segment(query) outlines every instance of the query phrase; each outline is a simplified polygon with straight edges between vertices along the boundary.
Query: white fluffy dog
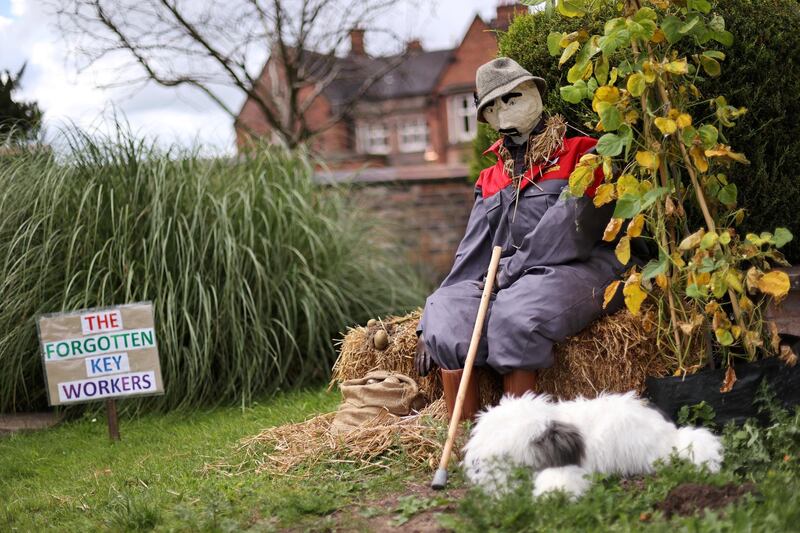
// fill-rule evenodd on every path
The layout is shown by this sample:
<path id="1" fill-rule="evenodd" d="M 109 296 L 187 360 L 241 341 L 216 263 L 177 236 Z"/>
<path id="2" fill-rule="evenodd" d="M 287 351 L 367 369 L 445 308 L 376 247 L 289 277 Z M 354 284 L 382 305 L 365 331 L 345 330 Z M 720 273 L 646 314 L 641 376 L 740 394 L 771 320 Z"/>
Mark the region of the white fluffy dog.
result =
<path id="1" fill-rule="evenodd" d="M 519 398 L 504 397 L 499 404 L 480 414 L 465 447 L 463 466 L 469 479 L 489 492 L 498 493 L 506 488 L 508 471 L 516 466 L 534 470 L 534 497 L 555 490 L 562 490 L 574 497 L 582 495 L 591 485 L 586 475 L 593 473 L 615 474 L 626 476 L 652 472 L 654 461 L 669 458 L 673 452 L 697 465 L 706 465 L 711 472 L 719 471 L 722 460 L 722 446 L 719 438 L 706 429 L 690 427 L 679 428 L 631 392 L 624 394 L 604 394 L 595 399 L 580 398 L 572 401 L 554 402 L 547 396 L 528 393 Z"/>

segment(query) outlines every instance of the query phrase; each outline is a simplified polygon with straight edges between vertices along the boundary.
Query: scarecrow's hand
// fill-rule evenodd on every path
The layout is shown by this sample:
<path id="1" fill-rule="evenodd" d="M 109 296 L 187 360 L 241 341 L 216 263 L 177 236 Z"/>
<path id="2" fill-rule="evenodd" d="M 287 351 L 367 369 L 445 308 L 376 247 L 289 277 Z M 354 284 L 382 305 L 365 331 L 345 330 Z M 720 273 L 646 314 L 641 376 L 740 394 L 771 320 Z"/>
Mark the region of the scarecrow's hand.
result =
<path id="1" fill-rule="evenodd" d="M 431 369 L 432 363 L 430 357 L 426 351 L 423 336 L 421 333 L 418 338 L 415 357 L 414 360 L 414 366 L 417 373 L 421 378 L 427 376 Z"/>

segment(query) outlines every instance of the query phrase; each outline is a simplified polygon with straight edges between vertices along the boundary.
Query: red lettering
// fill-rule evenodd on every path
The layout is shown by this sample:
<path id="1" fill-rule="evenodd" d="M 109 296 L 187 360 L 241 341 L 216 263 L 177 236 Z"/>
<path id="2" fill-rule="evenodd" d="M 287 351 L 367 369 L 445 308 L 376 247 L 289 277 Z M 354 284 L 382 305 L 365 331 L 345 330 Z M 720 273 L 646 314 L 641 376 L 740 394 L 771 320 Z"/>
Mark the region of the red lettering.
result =
<path id="1" fill-rule="evenodd" d="M 117 318 L 118 318 L 116 313 L 113 313 L 109 315 L 108 314 L 109 324 L 111 328 L 115 328 L 119 327 L 117 320 Z"/>
<path id="2" fill-rule="evenodd" d="M 87 322 L 88 328 L 89 331 L 96 329 L 96 328 L 93 324 L 93 322 L 96 317 L 95 315 L 87 315 L 89 316 L 84 316 L 83 319 Z"/>

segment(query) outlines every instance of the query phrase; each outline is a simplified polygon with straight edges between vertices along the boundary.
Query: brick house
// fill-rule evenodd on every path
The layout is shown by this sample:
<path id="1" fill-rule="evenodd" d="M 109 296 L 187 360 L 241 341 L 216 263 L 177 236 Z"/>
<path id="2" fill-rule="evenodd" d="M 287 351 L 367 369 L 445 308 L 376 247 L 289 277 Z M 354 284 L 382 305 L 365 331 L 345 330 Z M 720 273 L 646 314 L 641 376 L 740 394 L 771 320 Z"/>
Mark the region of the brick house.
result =
<path id="1" fill-rule="evenodd" d="M 328 182 L 352 182 L 359 185 L 356 196 L 387 223 L 402 226 L 402 244 L 427 277 L 435 281 L 448 271 L 465 226 L 472 203 L 472 185 L 466 180 L 472 141 L 477 131 L 473 99 L 475 71 L 479 66 L 495 57 L 497 52 L 496 31 L 505 31 L 516 14 L 528 12 L 528 8 L 516 2 L 501 0 L 491 21 L 475 16 L 458 46 L 452 49 L 427 51 L 417 40 L 409 42 L 404 57 L 369 57 L 364 50 L 364 31 L 351 30 L 349 55 L 336 59 L 338 76 L 309 107 L 306 118 L 309 123 L 323 123 L 339 105 L 361 87 L 366 76 L 395 61 L 397 65 L 368 89 L 343 120 L 314 137 L 312 146 L 325 162 L 327 168 L 318 178 Z M 236 121 L 237 145 L 241 148 L 249 142 L 243 127 L 259 135 L 269 136 L 269 129 L 253 101 L 247 100 Z M 276 73 L 268 61 L 262 74 L 263 81 Z"/>

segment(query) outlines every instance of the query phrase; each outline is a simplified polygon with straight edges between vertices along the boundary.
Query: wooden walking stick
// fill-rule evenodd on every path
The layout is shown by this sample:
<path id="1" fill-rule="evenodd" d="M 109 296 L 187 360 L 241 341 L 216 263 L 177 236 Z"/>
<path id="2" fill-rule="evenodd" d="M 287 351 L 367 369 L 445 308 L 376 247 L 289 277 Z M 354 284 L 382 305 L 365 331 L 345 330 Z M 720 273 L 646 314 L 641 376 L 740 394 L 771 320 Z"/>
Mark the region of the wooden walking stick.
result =
<path id="1" fill-rule="evenodd" d="M 498 246 L 493 249 L 486 280 L 484 286 L 479 308 L 461 378 L 451 419 L 449 425 L 448 434 L 438 468 L 431 483 L 432 488 L 438 490 L 443 489 L 447 482 L 447 468 L 457 432 L 467 388 L 470 379 L 480 340 L 484 323 L 490 300 L 500 259 L 502 248 Z"/>

